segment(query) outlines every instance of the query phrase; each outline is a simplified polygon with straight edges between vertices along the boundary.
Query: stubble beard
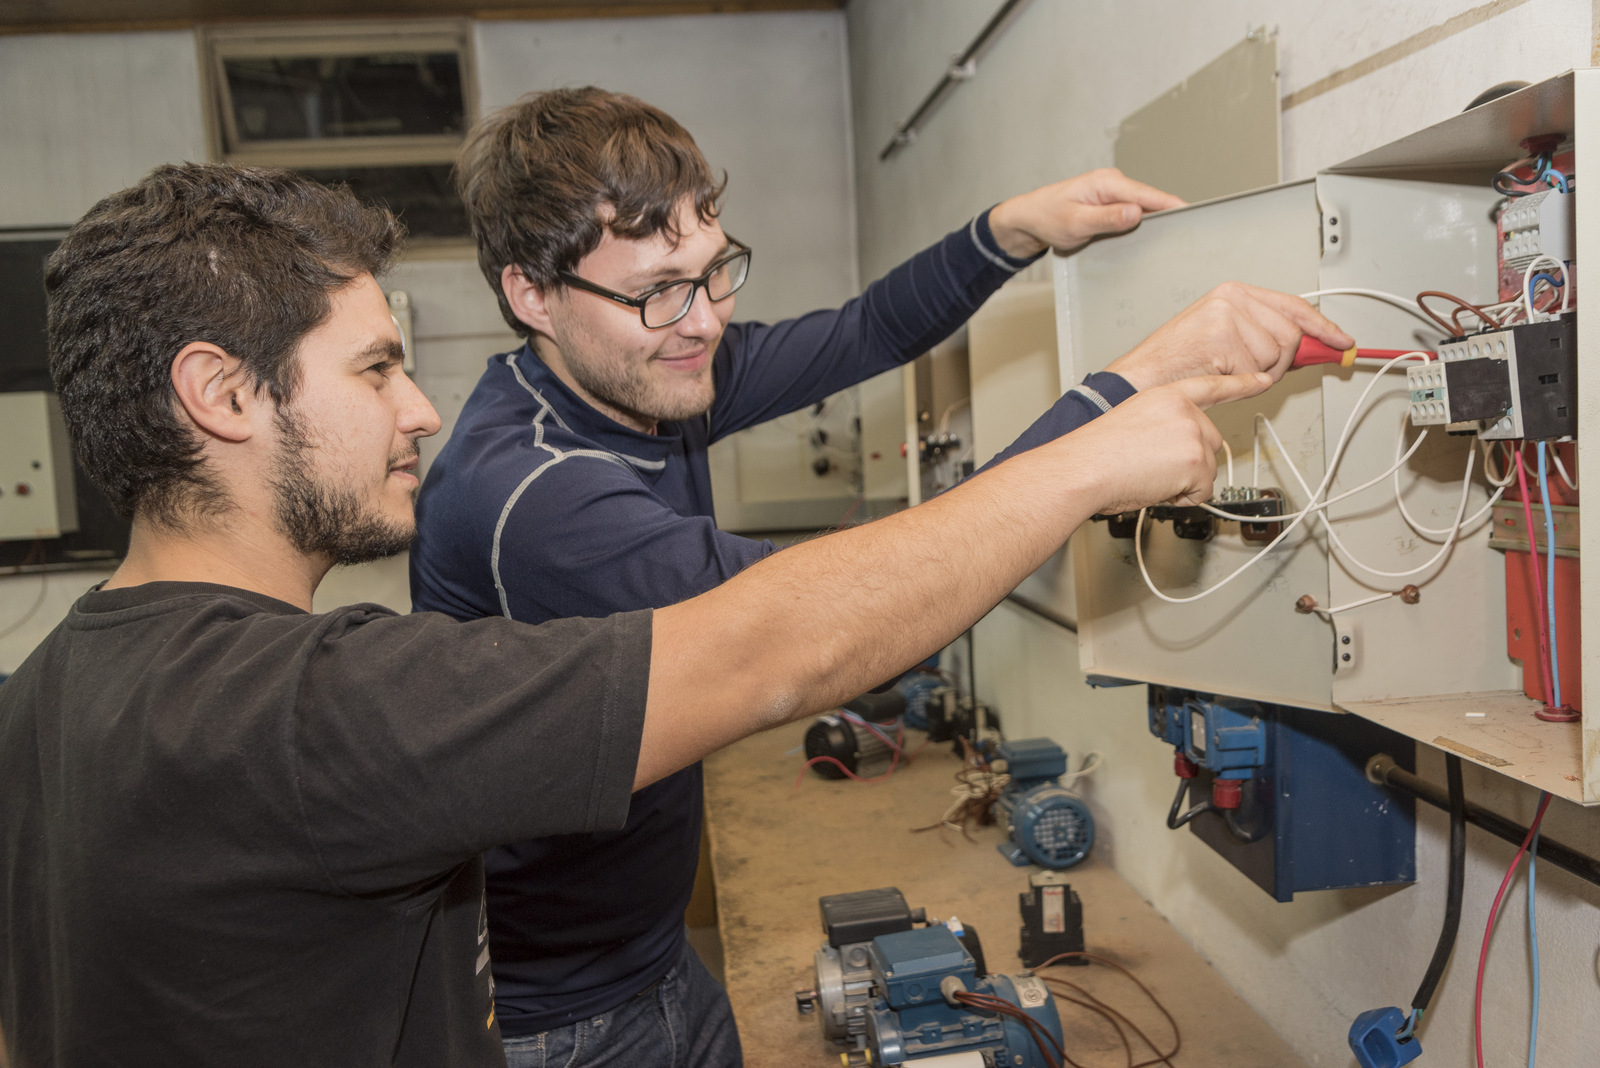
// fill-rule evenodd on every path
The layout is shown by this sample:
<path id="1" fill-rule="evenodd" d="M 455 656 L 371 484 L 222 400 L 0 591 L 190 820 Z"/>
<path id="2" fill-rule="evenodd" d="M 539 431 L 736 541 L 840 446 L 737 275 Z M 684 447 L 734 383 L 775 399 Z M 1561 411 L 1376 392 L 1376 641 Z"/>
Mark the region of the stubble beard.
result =
<path id="1" fill-rule="evenodd" d="M 395 556 L 409 546 L 415 535 L 415 524 L 397 522 L 375 512 L 356 491 L 319 481 L 313 474 L 312 452 L 316 446 L 297 417 L 285 408 L 280 408 L 275 418 L 281 441 L 279 453 L 274 459 L 271 478 L 274 495 L 274 513 L 280 530 L 297 550 L 308 555 L 326 555 L 339 567 Z M 414 442 L 387 461 L 390 467 L 418 454 L 418 445 Z"/>
<path id="2" fill-rule="evenodd" d="M 650 359 L 639 362 L 628 360 L 618 366 L 615 362 L 590 358 L 591 345 L 602 344 L 596 340 L 567 336 L 555 342 L 563 363 L 579 386 L 590 396 L 642 423 L 677 422 L 702 416 L 710 410 L 716 394 L 709 362 L 695 391 L 670 391 L 650 377 Z M 708 342 L 707 348 L 714 352 L 720 341 L 720 334 L 714 343 Z"/>

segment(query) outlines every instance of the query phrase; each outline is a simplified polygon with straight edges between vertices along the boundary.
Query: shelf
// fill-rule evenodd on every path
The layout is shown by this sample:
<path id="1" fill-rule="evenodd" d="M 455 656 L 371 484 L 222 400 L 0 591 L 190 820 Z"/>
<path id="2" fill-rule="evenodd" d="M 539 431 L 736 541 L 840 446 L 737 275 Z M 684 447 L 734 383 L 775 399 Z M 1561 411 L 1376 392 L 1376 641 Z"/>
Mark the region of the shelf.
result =
<path id="1" fill-rule="evenodd" d="M 1336 704 L 1337 709 L 1354 714 L 1438 749 L 1455 754 L 1478 765 L 1570 801 L 1586 805 L 1600 804 L 1600 798 L 1586 793 L 1582 773 L 1582 724 L 1539 721 L 1534 714 L 1541 704 L 1528 699 L 1521 691 L 1497 691 L 1480 693 Z"/>

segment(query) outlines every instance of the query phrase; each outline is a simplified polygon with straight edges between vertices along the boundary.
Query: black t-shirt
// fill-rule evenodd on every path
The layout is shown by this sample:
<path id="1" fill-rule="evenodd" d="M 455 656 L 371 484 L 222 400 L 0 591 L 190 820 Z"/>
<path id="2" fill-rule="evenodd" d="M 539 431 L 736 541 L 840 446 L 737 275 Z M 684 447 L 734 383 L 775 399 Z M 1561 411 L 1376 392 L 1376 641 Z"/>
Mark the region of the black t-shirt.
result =
<path id="1" fill-rule="evenodd" d="M 157 583 L 87 594 L 0 690 L 0 1018 L 13 1068 L 97 1065 L 331 1066 L 504 1064 L 491 998 L 480 851 L 525 837 L 621 828 L 628 812 L 648 685 L 650 613 L 529 626 L 497 618 L 462 624 L 436 614 L 398 615 L 369 604 L 315 616 L 263 595 L 207 584 Z"/>

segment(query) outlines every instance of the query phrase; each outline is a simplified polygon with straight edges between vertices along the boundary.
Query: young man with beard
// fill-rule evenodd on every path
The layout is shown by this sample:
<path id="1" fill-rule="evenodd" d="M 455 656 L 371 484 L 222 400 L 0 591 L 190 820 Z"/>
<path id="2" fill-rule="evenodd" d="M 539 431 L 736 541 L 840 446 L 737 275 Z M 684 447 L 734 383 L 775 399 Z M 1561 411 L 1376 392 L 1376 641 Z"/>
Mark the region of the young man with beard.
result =
<path id="1" fill-rule="evenodd" d="M 412 536 L 417 441 L 440 428 L 437 414 L 401 370 L 400 340 L 376 280 L 400 240 L 396 220 L 351 196 L 285 173 L 196 164 L 165 168 L 93 207 L 47 263 L 51 366 L 78 461 L 134 526 L 128 554 L 0 688 L 0 1031 L 13 1066 L 504 1065 L 491 992 L 480 852 L 504 841 L 622 829 L 632 795 L 747 733 L 819 711 L 902 669 L 949 641 L 1048 556 L 1091 513 L 1210 496 L 1219 437 L 1198 406 L 1259 393 L 1269 375 L 1214 376 L 1148 392 L 1088 428 L 1013 459 L 924 507 L 777 555 L 702 596 L 671 607 L 531 626 L 492 615 L 471 623 L 362 605 L 311 615 L 313 591 L 330 567 L 398 552 Z"/>
<path id="2" fill-rule="evenodd" d="M 666 114 L 635 99 L 590 88 L 533 94 L 481 124 L 464 153 L 457 176 L 473 222 L 481 266 L 523 348 L 493 358 L 430 473 L 419 504 L 419 541 L 411 557 L 414 606 L 468 619 L 498 616 L 536 622 L 669 605 L 712 589 L 772 554 L 775 546 L 720 532 L 714 525 L 707 446 L 730 433 L 804 406 L 922 354 L 957 328 L 1014 273 L 1052 247 L 1066 249 L 1136 225 L 1144 211 L 1176 206 L 1180 201 L 1111 171 L 1099 171 L 1004 201 L 890 273 L 844 307 L 774 324 L 732 322 L 734 296 L 750 269 L 751 251 L 721 228 L 716 209 L 722 189 L 689 134 Z M 622 832 L 522 839 L 488 853 L 488 918 L 501 1026 L 512 1066 L 723 1066 L 741 1059 L 727 997 L 688 948 L 682 924 L 698 856 L 702 777 L 695 764 L 637 793 Z M 1353 342 L 1302 300 L 1230 284 L 1218 289 L 1107 369 L 1072 389 L 990 467 L 1081 427 L 1141 392 L 1194 375 L 1284 372 L 1303 330 L 1341 348 Z M 1120 456 L 1112 464 L 1125 475 L 1136 461 Z"/>

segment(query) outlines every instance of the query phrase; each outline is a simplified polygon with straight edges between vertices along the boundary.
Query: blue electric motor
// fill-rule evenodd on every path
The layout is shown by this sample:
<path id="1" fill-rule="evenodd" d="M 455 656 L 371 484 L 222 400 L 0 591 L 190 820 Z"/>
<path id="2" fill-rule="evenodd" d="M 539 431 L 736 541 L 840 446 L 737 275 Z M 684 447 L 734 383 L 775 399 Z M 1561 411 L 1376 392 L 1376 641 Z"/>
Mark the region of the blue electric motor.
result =
<path id="1" fill-rule="evenodd" d="M 975 961 L 946 926 L 936 925 L 876 937 L 869 948 L 875 998 L 866 1017 L 870 1064 L 894 1066 L 963 1053 L 979 1053 L 986 1062 L 1016 1068 L 1045 1068 L 1049 1064 L 1029 1029 L 1016 1019 L 962 1004 L 955 998 L 958 990 L 1001 998 L 1039 1024 L 1059 1045 L 1063 1034 L 1055 1003 L 1044 981 L 1031 973 L 977 977 Z"/>
<path id="2" fill-rule="evenodd" d="M 996 801 L 997 816 L 1005 821 L 1010 838 L 996 847 L 1015 866 L 1034 864 L 1060 871 L 1078 864 L 1090 853 L 1094 838 L 1094 822 L 1088 807 L 1079 797 L 1059 784 L 1059 777 L 1066 772 L 1067 754 L 1051 740 L 1041 738 L 1001 742 L 997 755 L 1006 761 L 1010 781 Z"/>

